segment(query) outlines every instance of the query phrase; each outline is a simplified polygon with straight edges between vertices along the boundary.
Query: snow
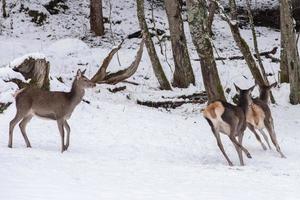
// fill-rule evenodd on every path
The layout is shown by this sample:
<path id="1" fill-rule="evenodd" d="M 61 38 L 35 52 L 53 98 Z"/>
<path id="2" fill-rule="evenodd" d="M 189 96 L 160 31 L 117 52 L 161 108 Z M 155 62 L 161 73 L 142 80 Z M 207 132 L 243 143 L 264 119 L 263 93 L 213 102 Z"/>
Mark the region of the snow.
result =
<path id="1" fill-rule="evenodd" d="M 279 6 L 279 1 L 275 0 L 250 0 L 251 9 L 255 10 L 255 9 L 259 8 L 260 9 L 277 9 Z M 236 0 L 237 7 L 241 7 L 245 8 L 247 4 L 246 5 L 246 0 Z M 229 7 L 229 1 L 225 0 L 220 0 L 220 3 L 225 6 L 228 7 Z"/>
<path id="2" fill-rule="evenodd" d="M 188 104 L 174 110 L 154 109 L 137 105 L 135 100 L 167 100 L 161 96 L 170 97 L 202 91 L 204 89 L 199 61 L 192 61 L 197 84 L 186 89 L 175 89 L 171 91 L 160 91 L 145 48 L 141 63 L 135 75 L 128 80 L 141 84 L 137 86 L 121 83 L 115 86 L 101 85 L 86 91 L 85 99 L 92 103 L 80 103 L 69 121 L 71 128 L 71 143 L 68 151 L 61 155 L 59 135 L 56 122 L 35 118 L 28 124 L 27 132 L 33 148 L 27 150 L 18 126 L 15 127 L 13 149 L 7 148 L 9 122 L 14 116 L 16 111 L 12 95 L 17 89 L 16 84 L 3 82 L 9 78 L 22 78 L 20 74 L 13 71 L 9 64 L 30 55 L 45 57 L 50 62 L 51 90 L 68 91 L 78 68 L 87 70 L 86 75 L 91 78 L 110 50 L 123 37 L 138 30 L 134 2 L 124 0 L 124 5 L 119 5 L 117 0 L 111 0 L 113 7 L 112 17 L 113 21 L 122 20 L 122 24 L 113 24 L 116 40 L 114 45 L 108 30 L 105 37 L 93 38 L 86 34 L 84 26 L 88 25 L 88 2 L 76 1 L 66 1 L 70 9 L 60 15 L 49 15 L 46 26 L 35 26 L 26 14 L 17 12 L 18 6 L 12 8 L 14 30 L 10 29 L 10 20 L 2 21 L 5 27 L 0 36 L 0 102 L 13 102 L 11 106 L 0 115 L 1 132 L 0 137 L 0 200 L 13 200 L 110 199 L 128 199 L 179 200 L 218 199 L 295 200 L 300 199 L 300 134 L 300 106 L 289 105 L 289 84 L 282 84 L 273 90 L 277 104 L 271 105 L 278 141 L 287 159 L 282 159 L 275 149 L 264 151 L 249 130 L 245 131 L 244 145 L 252 155 L 252 159 L 244 158 L 246 166 L 241 167 L 234 147 L 227 137 L 222 134 L 222 139 L 226 152 L 236 166 L 229 167 L 218 147 L 209 126 L 199 111 L 206 105 Z M 226 96 L 230 102 L 235 93 L 233 82 L 244 88 L 254 85 L 254 82 L 244 60 L 229 61 L 224 63 L 217 61 L 218 69 L 224 89 L 232 89 Z M 215 34 L 213 42 L 221 57 L 226 57 L 240 54 L 232 38 L 227 24 L 217 16 L 214 26 Z M 107 70 L 114 71 L 127 67 L 134 59 L 140 39 L 127 40 L 118 53 L 121 63 L 120 67 L 115 56 Z M 269 28 L 257 27 L 260 51 L 270 50 L 275 46 L 280 46 L 280 33 Z M 270 82 L 275 82 L 278 78 L 279 65 L 263 59 L 267 73 L 274 74 L 268 78 Z M 158 28 L 167 29 L 167 22 L 164 11 L 158 7 L 155 12 Z M 198 58 L 188 32 L 188 24 L 184 23 L 191 58 Z M 159 54 L 167 76 L 171 81 L 173 68 L 167 65 L 165 56 Z M 248 43 L 252 45 L 251 31 L 243 28 L 242 33 Z M 107 89 L 125 85 L 126 90 L 113 94 Z M 170 43 L 166 43 L 168 62 L 173 64 Z M 108 1 L 104 1 L 104 13 L 108 17 Z M 39 6 L 47 1 L 29 0 Z M 259 95 L 257 88 L 253 96 Z M 62 83 L 56 79 L 62 77 Z M 279 52 L 274 56 L 279 57 Z"/>
<path id="3" fill-rule="evenodd" d="M 45 55 L 40 53 L 36 53 L 38 52 L 34 53 L 27 54 L 21 57 L 17 58 L 11 62 L 10 62 L 8 67 L 12 68 L 18 66 L 24 62 L 25 60 L 30 58 L 35 59 L 45 59 Z"/>

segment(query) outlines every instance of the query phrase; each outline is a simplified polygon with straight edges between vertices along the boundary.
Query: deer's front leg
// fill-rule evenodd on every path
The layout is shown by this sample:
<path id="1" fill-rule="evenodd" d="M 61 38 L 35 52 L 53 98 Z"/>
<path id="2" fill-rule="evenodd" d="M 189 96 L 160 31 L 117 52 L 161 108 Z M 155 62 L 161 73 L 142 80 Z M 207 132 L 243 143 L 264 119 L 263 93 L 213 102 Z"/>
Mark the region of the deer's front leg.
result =
<path id="1" fill-rule="evenodd" d="M 63 153 L 65 151 L 64 138 L 64 127 L 63 129 L 64 125 L 64 120 L 59 119 L 58 121 L 57 119 L 58 128 L 60 133 L 61 139 L 61 152 Z"/>
<path id="2" fill-rule="evenodd" d="M 70 140 L 70 127 L 66 120 L 64 122 L 64 127 L 67 133 L 66 143 L 65 150 L 67 150 L 69 146 Z"/>

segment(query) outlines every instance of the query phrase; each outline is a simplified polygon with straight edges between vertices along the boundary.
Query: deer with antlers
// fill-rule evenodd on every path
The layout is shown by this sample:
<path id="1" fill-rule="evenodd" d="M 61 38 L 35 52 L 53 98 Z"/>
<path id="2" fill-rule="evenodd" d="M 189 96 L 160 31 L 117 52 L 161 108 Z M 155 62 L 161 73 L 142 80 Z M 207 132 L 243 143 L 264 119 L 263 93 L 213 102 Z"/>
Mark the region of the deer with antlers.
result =
<path id="1" fill-rule="evenodd" d="M 238 154 L 241 165 L 244 165 L 243 157 L 242 152 L 244 152 L 248 158 L 252 158 L 250 153 L 242 144 L 243 135 L 245 130 L 247 126 L 246 116 L 248 111 L 248 107 L 252 104 L 251 93 L 255 86 L 245 90 L 240 89 L 239 87 L 235 85 L 236 89 L 239 93 L 239 105 L 233 105 L 229 103 L 222 101 L 215 101 L 211 103 L 204 109 L 203 114 L 205 118 L 208 122 L 217 141 L 217 143 L 222 153 L 231 167 L 233 164 L 225 152 L 223 145 L 221 141 L 220 132 L 227 135 L 230 139 L 234 145 Z M 238 137 L 238 140 L 235 138 Z"/>
<path id="2" fill-rule="evenodd" d="M 261 140 L 260 137 L 256 131 L 257 129 L 262 134 L 269 148 L 271 149 L 271 147 L 268 138 L 263 129 L 266 128 L 270 136 L 271 140 L 277 151 L 281 156 L 281 157 L 285 158 L 285 156 L 282 152 L 278 143 L 275 132 L 274 125 L 274 124 L 271 111 L 268 104 L 270 97 L 270 93 L 272 88 L 276 87 L 277 83 L 278 82 L 276 82 L 268 86 L 258 84 L 260 89 L 260 94 L 258 98 L 252 99 L 253 102 L 249 107 L 246 118 L 247 118 L 247 124 L 248 128 L 252 131 L 264 150 L 268 149 L 266 147 Z"/>

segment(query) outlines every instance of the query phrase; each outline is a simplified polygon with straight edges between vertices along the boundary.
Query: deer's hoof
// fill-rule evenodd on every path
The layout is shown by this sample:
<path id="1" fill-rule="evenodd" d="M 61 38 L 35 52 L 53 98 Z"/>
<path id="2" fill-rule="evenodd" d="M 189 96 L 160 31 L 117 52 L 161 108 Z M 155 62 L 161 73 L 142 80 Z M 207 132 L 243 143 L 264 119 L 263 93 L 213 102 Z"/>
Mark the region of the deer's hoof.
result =
<path id="1" fill-rule="evenodd" d="M 234 166 L 232 162 L 227 163 L 230 165 L 228 166 Z"/>
<path id="2" fill-rule="evenodd" d="M 288 158 L 283 154 L 282 153 L 281 158 L 286 158 L 284 159 Z"/>
<path id="3" fill-rule="evenodd" d="M 12 148 L 12 144 L 8 144 L 8 148 Z"/>
<path id="4" fill-rule="evenodd" d="M 249 153 L 246 154 L 248 158 L 252 158 L 251 154 Z"/>

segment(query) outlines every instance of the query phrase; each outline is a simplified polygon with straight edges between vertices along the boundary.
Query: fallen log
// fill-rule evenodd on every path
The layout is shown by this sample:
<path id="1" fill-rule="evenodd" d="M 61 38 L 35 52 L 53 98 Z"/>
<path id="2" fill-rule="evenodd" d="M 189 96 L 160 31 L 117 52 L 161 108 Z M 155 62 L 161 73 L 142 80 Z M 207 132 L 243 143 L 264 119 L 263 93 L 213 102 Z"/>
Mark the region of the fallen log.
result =
<path id="1" fill-rule="evenodd" d="M 116 93 L 120 91 L 122 91 L 126 89 L 126 86 L 122 86 L 120 87 L 116 87 L 112 89 L 109 88 L 108 90 L 112 93 Z"/>
<path id="2" fill-rule="evenodd" d="M 190 101 L 192 100 L 184 101 L 163 101 L 159 102 L 147 101 L 143 101 L 137 100 L 137 104 L 149 107 L 160 108 L 170 109 L 174 109 L 181 106 L 185 104 L 202 104 L 208 101 L 206 99 L 202 99 L 200 100 L 196 100 Z"/>
<path id="3" fill-rule="evenodd" d="M 205 91 L 198 93 L 194 93 L 190 95 L 183 95 L 171 97 L 168 97 L 162 96 L 163 99 L 182 99 L 186 100 L 187 99 L 191 101 L 200 100 L 208 100 L 207 94 L 206 91 Z"/>
<path id="4" fill-rule="evenodd" d="M 270 55 L 275 55 L 277 52 L 278 47 L 274 47 L 271 51 L 266 51 L 259 53 L 260 56 L 264 56 L 266 58 L 271 59 L 271 61 L 276 63 L 281 61 L 279 60 L 281 59 L 276 58 Z M 230 57 L 216 57 L 215 60 L 222 60 L 220 61 L 229 60 L 243 60 L 244 58 L 244 56 L 232 56 Z M 200 59 L 194 59 L 192 60 L 199 61 L 200 61 Z M 256 54 L 253 54 L 255 58 L 257 58 Z"/>

